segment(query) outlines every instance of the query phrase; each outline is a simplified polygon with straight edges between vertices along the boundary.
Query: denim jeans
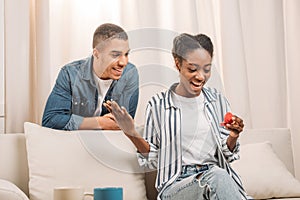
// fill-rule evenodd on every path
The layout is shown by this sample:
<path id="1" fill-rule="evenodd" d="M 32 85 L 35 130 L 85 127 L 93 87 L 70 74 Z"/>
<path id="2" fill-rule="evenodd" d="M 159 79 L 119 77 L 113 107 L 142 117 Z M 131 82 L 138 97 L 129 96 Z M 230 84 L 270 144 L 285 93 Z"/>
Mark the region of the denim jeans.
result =
<path id="1" fill-rule="evenodd" d="M 162 194 L 161 197 L 162 200 L 240 200 L 241 198 L 240 194 L 236 185 L 234 181 L 225 170 L 214 165 L 209 165 L 208 169 L 203 172 L 200 171 L 182 179 L 180 178 L 167 188 L 165 190 Z M 200 174 L 200 177 L 197 176 Z"/>

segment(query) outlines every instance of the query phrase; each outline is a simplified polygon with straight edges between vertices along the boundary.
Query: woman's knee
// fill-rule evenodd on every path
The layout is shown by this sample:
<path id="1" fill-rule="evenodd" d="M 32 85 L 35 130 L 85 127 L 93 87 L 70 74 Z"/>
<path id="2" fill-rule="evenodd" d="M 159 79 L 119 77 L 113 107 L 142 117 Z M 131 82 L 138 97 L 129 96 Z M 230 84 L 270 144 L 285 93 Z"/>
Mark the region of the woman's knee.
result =
<path id="1" fill-rule="evenodd" d="M 221 168 L 217 167 L 214 167 L 210 170 L 212 170 L 208 176 L 209 177 L 206 177 L 208 183 L 213 186 L 217 189 L 217 188 L 222 190 L 222 188 L 227 188 L 228 190 L 228 187 L 233 186 L 231 187 L 236 187 L 234 182 L 230 175 L 227 172 L 227 171 Z"/>
<path id="2" fill-rule="evenodd" d="M 239 191 L 238 190 L 237 186 L 234 181 L 228 173 L 224 169 L 217 167 L 213 167 L 209 173 L 206 173 L 201 181 L 204 184 L 209 184 L 209 193 L 205 194 L 211 198 L 209 199 L 229 199 L 231 200 L 236 199 L 240 199 Z"/>

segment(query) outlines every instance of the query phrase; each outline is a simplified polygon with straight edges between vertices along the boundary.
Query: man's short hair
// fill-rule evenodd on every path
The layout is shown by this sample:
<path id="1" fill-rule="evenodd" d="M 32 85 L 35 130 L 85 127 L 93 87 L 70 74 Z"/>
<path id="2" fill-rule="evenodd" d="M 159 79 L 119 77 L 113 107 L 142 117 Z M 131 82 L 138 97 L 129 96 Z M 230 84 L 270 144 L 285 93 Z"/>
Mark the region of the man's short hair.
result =
<path id="1" fill-rule="evenodd" d="M 108 23 L 107 23 L 100 25 L 95 31 L 93 37 L 93 48 L 94 48 L 100 43 L 103 41 L 111 40 L 116 38 L 124 40 L 128 40 L 128 36 L 126 32 L 120 27 L 114 24 Z"/>

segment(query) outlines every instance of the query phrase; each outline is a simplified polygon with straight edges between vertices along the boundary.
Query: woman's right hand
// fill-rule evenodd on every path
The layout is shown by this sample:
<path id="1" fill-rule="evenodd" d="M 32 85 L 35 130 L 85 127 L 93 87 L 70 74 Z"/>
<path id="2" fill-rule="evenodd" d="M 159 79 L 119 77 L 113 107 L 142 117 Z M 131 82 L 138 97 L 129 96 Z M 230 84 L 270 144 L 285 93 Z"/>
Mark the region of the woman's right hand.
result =
<path id="1" fill-rule="evenodd" d="M 126 134 L 130 135 L 134 135 L 135 131 L 135 127 L 133 118 L 131 116 L 124 107 L 120 107 L 115 101 L 106 101 L 104 104 L 104 105 L 113 115 L 115 119 L 115 120 L 119 126 Z"/>
<path id="2" fill-rule="evenodd" d="M 134 121 L 130 114 L 128 113 L 124 107 L 119 108 L 121 107 L 114 101 L 107 101 L 104 105 L 113 115 L 115 119 L 115 120 L 119 126 L 123 131 L 127 137 L 131 140 L 136 147 L 138 151 L 138 152 L 142 153 L 145 157 L 147 157 L 150 151 L 150 146 L 148 142 L 142 138 L 139 134 L 135 129 Z"/>

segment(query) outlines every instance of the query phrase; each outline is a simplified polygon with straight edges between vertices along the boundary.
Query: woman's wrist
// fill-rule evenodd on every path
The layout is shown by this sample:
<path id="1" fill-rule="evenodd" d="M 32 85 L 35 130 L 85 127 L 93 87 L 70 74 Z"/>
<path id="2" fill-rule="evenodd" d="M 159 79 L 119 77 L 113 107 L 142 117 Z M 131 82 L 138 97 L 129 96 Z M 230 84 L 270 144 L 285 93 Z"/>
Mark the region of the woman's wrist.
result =
<path id="1" fill-rule="evenodd" d="M 126 132 L 124 132 L 126 136 L 127 135 L 129 137 L 135 138 L 140 137 L 140 135 L 134 128 L 134 130 Z"/>
<path id="2" fill-rule="evenodd" d="M 240 135 L 232 131 L 230 131 L 229 137 L 236 138 L 240 137 L 238 136 Z"/>
<path id="3" fill-rule="evenodd" d="M 239 134 L 237 134 L 231 131 L 229 136 L 228 137 L 226 142 L 228 147 L 231 152 L 233 151 L 236 145 L 237 140 L 239 136 Z"/>

